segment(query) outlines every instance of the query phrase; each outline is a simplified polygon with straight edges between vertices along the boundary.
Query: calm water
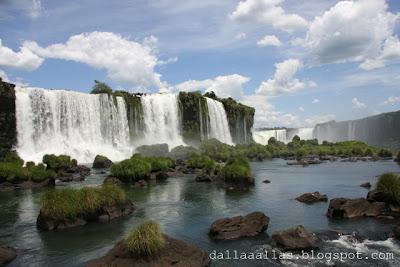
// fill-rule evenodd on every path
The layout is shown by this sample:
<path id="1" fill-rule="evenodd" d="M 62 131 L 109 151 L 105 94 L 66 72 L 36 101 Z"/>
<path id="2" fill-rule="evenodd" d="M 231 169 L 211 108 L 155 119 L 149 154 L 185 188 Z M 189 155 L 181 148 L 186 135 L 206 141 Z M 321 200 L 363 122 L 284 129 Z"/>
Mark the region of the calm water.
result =
<path id="1" fill-rule="evenodd" d="M 325 242 L 322 252 L 360 251 L 367 254 L 376 251 L 393 252 L 395 259 L 388 261 L 346 261 L 353 266 L 400 266 L 400 244 L 387 238 L 391 228 L 400 221 L 390 220 L 364 219 L 337 221 L 329 220 L 325 215 L 329 203 L 318 203 L 310 206 L 297 202 L 294 198 L 305 192 L 319 191 L 331 197 L 365 197 L 368 191 L 358 186 L 364 182 L 375 183 L 377 175 L 389 171 L 400 172 L 400 166 L 390 161 L 381 162 L 329 163 L 308 167 L 288 166 L 282 159 L 251 164 L 256 178 L 256 185 L 248 192 L 229 193 L 213 184 L 195 182 L 193 176 L 170 178 L 165 182 L 155 184 L 147 188 L 126 188 L 127 193 L 137 207 L 137 211 L 131 216 L 106 224 L 94 224 L 74 229 L 57 232 L 41 232 L 36 229 L 36 218 L 39 212 L 40 197 L 43 191 L 24 190 L 13 192 L 0 192 L 0 243 L 6 243 L 19 249 L 19 257 L 9 266 L 83 266 L 85 262 L 103 255 L 135 225 L 147 219 L 159 221 L 164 231 L 171 236 L 195 244 L 208 251 L 222 251 L 229 249 L 241 252 L 257 252 L 270 249 L 267 243 L 273 231 L 287 228 L 300 224 L 315 232 L 322 233 L 332 230 L 341 230 L 358 233 L 366 236 L 370 239 L 358 244 L 344 235 L 337 240 Z M 213 242 L 207 237 L 209 227 L 214 220 L 227 216 L 246 214 L 253 211 L 262 211 L 270 217 L 270 224 L 267 233 L 256 238 L 229 242 Z M 213 262 L 213 266 L 280 266 L 275 260 L 261 261 L 226 260 Z M 325 260 L 310 260 L 283 260 L 284 265 L 297 266 L 325 266 L 332 263 Z M 105 174 L 94 173 L 81 183 L 74 183 L 66 186 L 80 187 L 84 185 L 94 186 L 102 183 Z M 261 182 L 267 178 L 272 182 L 268 185 Z"/>

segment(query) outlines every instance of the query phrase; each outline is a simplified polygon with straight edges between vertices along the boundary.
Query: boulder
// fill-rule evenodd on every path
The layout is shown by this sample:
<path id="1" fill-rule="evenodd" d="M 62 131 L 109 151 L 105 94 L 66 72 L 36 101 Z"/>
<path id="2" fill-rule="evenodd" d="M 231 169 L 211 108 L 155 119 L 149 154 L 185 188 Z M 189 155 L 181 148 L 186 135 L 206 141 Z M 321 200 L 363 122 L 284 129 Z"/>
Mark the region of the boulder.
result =
<path id="1" fill-rule="evenodd" d="M 86 267 L 102 267 L 106 266 L 121 267 L 129 266 L 132 267 L 165 266 L 188 267 L 186 266 L 195 267 L 204 267 L 209 266 L 210 262 L 207 252 L 206 252 L 199 248 L 168 236 L 164 235 L 165 241 L 165 246 L 156 257 L 147 257 L 135 258 L 128 250 L 123 241 L 118 242 L 105 256 L 97 260 L 88 263 Z"/>
<path id="2" fill-rule="evenodd" d="M 314 234 L 307 231 L 301 224 L 296 227 L 280 231 L 277 231 L 272 234 L 272 240 L 274 245 L 280 248 L 284 251 L 299 251 L 303 250 L 306 251 L 314 249 L 318 249 L 318 238 Z"/>
<path id="3" fill-rule="evenodd" d="M 367 188 L 367 189 L 371 188 L 371 183 L 369 182 L 368 182 L 361 184 L 360 187 Z"/>
<path id="4" fill-rule="evenodd" d="M 387 203 L 392 204 L 392 198 L 384 192 L 376 190 L 372 190 L 368 192 L 367 196 L 367 200 L 370 202 L 383 202 Z"/>
<path id="5" fill-rule="evenodd" d="M 137 188 L 141 187 L 145 187 L 149 184 L 144 180 L 137 180 L 139 181 L 135 182 L 134 187 Z"/>
<path id="6" fill-rule="evenodd" d="M 245 216 L 239 216 L 228 218 L 219 219 L 212 224 L 209 233 L 210 237 L 216 240 L 233 240 L 245 237 L 252 237 L 262 233 L 267 229 L 269 222 L 269 218 L 264 213 L 260 212 L 253 212 Z"/>
<path id="7" fill-rule="evenodd" d="M 271 183 L 271 181 L 266 179 L 266 180 L 263 181 L 263 183 Z"/>
<path id="8" fill-rule="evenodd" d="M 306 193 L 296 198 L 299 202 L 302 202 L 308 204 L 312 204 L 318 202 L 327 202 L 328 200 L 327 195 L 322 195 L 318 192 L 313 192 L 315 193 Z"/>
<path id="9" fill-rule="evenodd" d="M 374 217 L 383 216 L 387 214 L 388 209 L 386 204 L 382 202 L 370 202 L 363 198 L 354 199 L 340 198 L 335 198 L 330 201 L 327 213 L 327 216 L 331 218 L 345 218 L 368 217 Z"/>
<path id="10" fill-rule="evenodd" d="M 97 169 L 107 168 L 111 167 L 112 163 L 112 161 L 106 157 L 101 155 L 96 155 L 96 156 L 93 163 L 92 168 Z"/>
<path id="11" fill-rule="evenodd" d="M 109 183 L 112 184 L 117 184 L 119 185 L 123 183 L 117 178 L 111 175 L 109 175 L 104 179 L 103 184 Z"/>
<path id="12" fill-rule="evenodd" d="M 205 172 L 201 172 L 197 174 L 195 179 L 197 183 L 198 182 L 212 182 L 213 180 L 211 175 Z"/>
<path id="13" fill-rule="evenodd" d="M 394 227 L 393 232 L 393 236 L 398 240 L 400 240 L 400 225 L 398 225 Z"/>
<path id="14" fill-rule="evenodd" d="M 4 266 L 9 263 L 15 259 L 17 255 L 17 251 L 12 247 L 4 245 L 0 245 L 0 266 Z"/>

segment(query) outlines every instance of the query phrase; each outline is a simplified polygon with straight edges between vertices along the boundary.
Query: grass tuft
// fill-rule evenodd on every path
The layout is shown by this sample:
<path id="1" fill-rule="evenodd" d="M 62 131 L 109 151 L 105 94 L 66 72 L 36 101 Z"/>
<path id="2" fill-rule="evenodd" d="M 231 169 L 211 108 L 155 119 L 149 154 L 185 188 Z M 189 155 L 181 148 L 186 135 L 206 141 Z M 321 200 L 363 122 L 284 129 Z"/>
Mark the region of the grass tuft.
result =
<path id="1" fill-rule="evenodd" d="M 376 189 L 385 193 L 391 198 L 394 203 L 400 204 L 400 176 L 396 175 L 392 173 L 385 173 L 380 176 L 376 185 Z"/>

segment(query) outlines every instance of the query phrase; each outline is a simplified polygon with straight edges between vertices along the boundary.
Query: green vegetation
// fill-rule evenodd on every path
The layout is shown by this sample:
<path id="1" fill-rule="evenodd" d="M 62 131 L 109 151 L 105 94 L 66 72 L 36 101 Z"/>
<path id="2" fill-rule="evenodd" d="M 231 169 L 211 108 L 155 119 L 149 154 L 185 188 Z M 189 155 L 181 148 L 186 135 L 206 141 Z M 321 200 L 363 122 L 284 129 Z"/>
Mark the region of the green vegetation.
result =
<path id="1" fill-rule="evenodd" d="M 174 159 L 186 160 L 187 159 L 194 154 L 197 154 L 199 151 L 195 148 L 191 146 L 182 146 L 182 145 L 174 148 L 170 151 L 169 156 Z"/>
<path id="2" fill-rule="evenodd" d="M 111 166 L 112 162 L 107 157 L 100 155 L 96 155 L 96 156 L 93 163 L 92 167 L 95 168 L 107 168 Z"/>
<path id="3" fill-rule="evenodd" d="M 42 161 L 47 167 L 47 169 L 53 170 L 57 172 L 61 170 L 64 170 L 72 168 L 77 166 L 77 162 L 75 159 L 71 159 L 70 156 L 65 155 L 61 155 L 57 156 L 53 154 L 46 154 L 45 156 L 44 154 Z"/>
<path id="4" fill-rule="evenodd" d="M 400 204 L 400 176 L 392 173 L 385 173 L 380 176 L 376 185 L 376 189 L 385 193 L 391 198 L 394 203 Z"/>
<path id="5" fill-rule="evenodd" d="M 68 188 L 60 189 L 53 189 L 45 192 L 41 200 L 41 212 L 47 217 L 56 221 L 73 220 L 80 216 L 85 217 L 89 217 L 100 212 L 103 208 L 122 204 L 126 203 L 126 197 L 125 193 L 121 188 L 114 184 L 107 184 L 100 187 L 86 187 L 79 189 Z"/>
<path id="6" fill-rule="evenodd" d="M 232 156 L 237 154 L 237 151 L 236 151 L 234 146 L 231 146 L 221 142 L 216 139 L 210 139 L 202 142 L 200 146 L 200 151 L 202 154 L 207 156 L 214 160 L 219 161 L 226 161 Z"/>
<path id="7" fill-rule="evenodd" d="M 93 87 L 92 86 L 91 94 L 106 94 L 111 95 L 113 91 L 112 88 L 105 83 L 96 80 L 94 81 L 95 83 Z"/>
<path id="8" fill-rule="evenodd" d="M 393 156 L 391 151 L 386 149 L 383 149 L 383 148 L 379 150 L 378 155 L 380 157 L 385 157 L 383 158 L 387 157 L 385 158 L 391 157 Z"/>
<path id="9" fill-rule="evenodd" d="M 188 168 L 193 169 L 203 169 L 208 173 L 210 173 L 214 171 L 216 167 L 216 164 L 214 160 L 213 160 L 209 157 L 205 155 L 199 155 L 195 154 L 190 157 L 187 164 Z"/>
<path id="10" fill-rule="evenodd" d="M 131 254 L 137 257 L 152 257 L 156 256 L 165 245 L 165 241 L 158 223 L 152 221 L 148 221 L 139 225 L 132 229 L 125 239 L 124 238 L 124 243 Z"/>
<path id="11" fill-rule="evenodd" d="M 141 156 L 136 154 L 129 159 L 127 159 L 122 161 L 111 166 L 111 171 L 112 175 L 113 175 L 119 179 L 124 182 L 133 182 L 137 181 L 141 179 L 147 179 L 151 172 L 152 168 L 151 163 Z"/>
<path id="12" fill-rule="evenodd" d="M 172 159 L 167 157 L 148 157 L 144 159 L 151 164 L 151 172 L 157 172 L 162 171 L 164 172 L 169 170 L 169 168 L 173 167 L 174 163 Z"/>
<path id="13" fill-rule="evenodd" d="M 222 179 L 226 182 L 235 183 L 252 183 L 253 179 L 251 175 L 251 170 L 250 165 L 246 157 L 241 156 L 237 156 L 228 160 L 225 165 L 222 169 L 221 171 L 221 175 Z"/>

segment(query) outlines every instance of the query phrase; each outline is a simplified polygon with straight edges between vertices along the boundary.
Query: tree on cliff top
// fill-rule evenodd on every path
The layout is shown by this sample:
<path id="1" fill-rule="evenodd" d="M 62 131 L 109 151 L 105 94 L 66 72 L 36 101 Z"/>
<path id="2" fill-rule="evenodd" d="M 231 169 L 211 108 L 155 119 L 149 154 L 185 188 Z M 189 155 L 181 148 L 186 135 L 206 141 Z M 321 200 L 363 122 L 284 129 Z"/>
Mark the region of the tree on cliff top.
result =
<path id="1" fill-rule="evenodd" d="M 91 94 L 112 94 L 113 91 L 112 88 L 105 83 L 95 80 L 95 84 L 92 88 Z"/>

